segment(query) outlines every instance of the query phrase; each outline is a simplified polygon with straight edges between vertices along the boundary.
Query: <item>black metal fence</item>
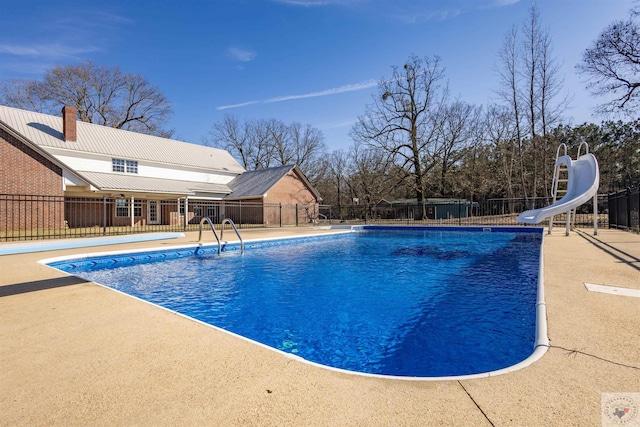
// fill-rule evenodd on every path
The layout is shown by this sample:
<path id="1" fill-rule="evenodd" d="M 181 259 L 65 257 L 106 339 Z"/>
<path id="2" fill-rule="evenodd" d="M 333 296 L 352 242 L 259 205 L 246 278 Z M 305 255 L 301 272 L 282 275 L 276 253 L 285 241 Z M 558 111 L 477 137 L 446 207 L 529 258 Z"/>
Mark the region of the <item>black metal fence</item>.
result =
<path id="1" fill-rule="evenodd" d="M 320 221 L 332 224 L 351 223 L 374 224 L 378 223 L 410 225 L 501 225 L 505 226 L 514 225 L 519 225 L 516 221 L 518 215 L 525 210 L 542 208 L 551 204 L 552 200 L 548 198 L 492 199 L 476 202 L 461 199 L 457 200 L 429 201 L 419 205 L 415 203 L 394 203 L 336 206 L 320 205 Z M 594 212 L 592 200 L 577 208 L 572 221 L 573 227 L 586 228 L 593 227 Z M 598 227 L 608 227 L 607 204 L 607 195 L 598 195 Z M 564 214 L 554 217 L 554 223 L 563 223 L 566 219 Z"/>
<path id="2" fill-rule="evenodd" d="M 618 228 L 640 232 L 640 184 L 638 186 L 614 193 L 608 195 L 609 225 L 610 228 Z"/>
<path id="3" fill-rule="evenodd" d="M 199 231 L 201 218 L 209 217 L 214 224 L 220 224 L 224 218 L 231 218 L 239 228 L 277 227 L 311 225 L 318 219 L 318 205 L 292 205 L 242 202 L 189 200 L 180 199 L 156 200 L 129 198 L 91 198 L 27 195 L 12 195 L 0 194 L 0 241 L 11 241 L 74 237 L 83 237 L 169 231 Z"/>
<path id="4" fill-rule="evenodd" d="M 477 202 L 460 199 L 432 200 L 421 204 L 385 202 L 373 205 L 366 204 L 342 206 L 316 205 L 293 205 L 219 201 L 186 200 L 182 199 L 156 200 L 129 198 L 81 198 L 48 196 L 0 195 L 0 241 L 11 241 L 127 234 L 166 231 L 199 231 L 201 218 L 209 217 L 214 224 L 220 224 L 224 218 L 231 218 L 240 229 L 266 227 L 303 226 L 341 224 L 461 225 L 516 225 L 517 215 L 525 210 L 547 206 L 551 201 L 545 198 L 529 199 L 493 199 Z M 574 227 L 591 227 L 593 223 L 593 206 L 591 202 L 579 207 L 573 220 Z M 611 195 L 607 205 L 605 196 L 600 196 L 598 206 L 598 219 L 600 227 L 606 227 L 610 224 L 607 209 L 611 207 Z M 638 193 L 636 189 L 635 204 L 627 201 L 625 206 L 635 206 L 628 216 L 638 224 Z M 564 214 L 553 218 L 560 224 L 564 220 Z M 621 226 L 622 222 L 616 221 L 613 226 Z"/>

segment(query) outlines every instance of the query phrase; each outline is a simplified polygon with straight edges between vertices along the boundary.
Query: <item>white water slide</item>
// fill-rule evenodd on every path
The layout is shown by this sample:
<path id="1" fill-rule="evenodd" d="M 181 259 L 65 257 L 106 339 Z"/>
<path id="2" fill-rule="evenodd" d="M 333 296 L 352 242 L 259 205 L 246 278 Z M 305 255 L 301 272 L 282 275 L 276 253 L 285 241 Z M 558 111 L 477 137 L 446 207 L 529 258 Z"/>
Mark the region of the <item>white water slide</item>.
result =
<path id="1" fill-rule="evenodd" d="M 593 154 L 588 153 L 588 146 L 587 153 L 574 160 L 567 154 L 557 157 L 554 170 L 554 200 L 557 192 L 559 173 L 564 164 L 568 172 L 566 194 L 559 200 L 555 201 L 549 206 L 539 209 L 525 211 L 518 216 L 517 223 L 538 224 L 549 217 L 549 233 L 553 225 L 553 216 L 566 213 L 566 232 L 568 236 L 570 225 L 571 211 L 593 198 L 594 212 L 597 212 L 597 193 L 599 185 L 599 169 L 597 160 Z M 594 215 L 594 234 L 597 234 L 597 215 Z"/>

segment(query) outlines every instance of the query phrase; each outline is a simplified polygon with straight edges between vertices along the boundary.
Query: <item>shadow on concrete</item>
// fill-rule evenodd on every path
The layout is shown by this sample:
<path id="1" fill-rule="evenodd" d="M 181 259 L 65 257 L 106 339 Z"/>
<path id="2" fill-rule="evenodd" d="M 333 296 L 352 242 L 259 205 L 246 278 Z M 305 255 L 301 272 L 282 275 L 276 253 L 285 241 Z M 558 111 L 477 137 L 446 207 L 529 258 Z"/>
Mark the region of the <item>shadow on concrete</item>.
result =
<path id="1" fill-rule="evenodd" d="M 0 286 L 0 297 L 3 297 L 44 290 L 87 283 L 91 283 L 89 281 L 73 276 L 70 276 L 53 279 L 49 279 L 15 284 L 3 286 Z"/>
<path id="2" fill-rule="evenodd" d="M 612 245 L 601 240 L 596 236 L 590 235 L 579 230 L 577 230 L 579 235 L 599 249 L 605 252 L 621 262 L 640 272 L 640 259 L 626 252 L 619 249 Z"/>

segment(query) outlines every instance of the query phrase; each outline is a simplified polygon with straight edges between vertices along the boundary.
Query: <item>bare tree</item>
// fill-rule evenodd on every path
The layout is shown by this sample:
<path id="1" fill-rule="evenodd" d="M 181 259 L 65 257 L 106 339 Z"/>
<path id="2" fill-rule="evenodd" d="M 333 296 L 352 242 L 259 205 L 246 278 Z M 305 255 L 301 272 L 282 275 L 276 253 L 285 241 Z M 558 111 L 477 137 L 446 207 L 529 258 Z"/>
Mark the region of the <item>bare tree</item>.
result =
<path id="1" fill-rule="evenodd" d="M 521 72 L 523 83 L 522 91 L 529 131 L 529 137 L 532 147 L 531 153 L 532 163 L 532 197 L 536 196 L 536 189 L 539 177 L 538 150 L 538 137 L 537 126 L 540 120 L 538 116 L 540 101 L 540 92 L 538 89 L 537 81 L 540 65 L 540 56 L 541 45 L 540 41 L 541 33 L 541 29 L 539 19 L 539 12 L 536 7 L 535 3 L 531 3 L 528 20 L 523 23 L 522 58 L 522 67 Z"/>
<path id="2" fill-rule="evenodd" d="M 248 165 L 249 170 L 254 170 L 271 167 L 276 165 L 274 161 L 276 159 L 275 152 L 279 142 L 273 139 L 280 134 L 271 131 L 277 125 L 275 119 L 270 120 L 261 120 L 250 122 L 248 127 L 250 144 L 249 144 L 252 155 L 252 164 Z M 276 164 L 279 166 L 282 164 Z"/>
<path id="3" fill-rule="evenodd" d="M 425 198 L 425 183 L 426 173 L 424 161 L 426 148 L 434 142 L 438 111 L 448 91 L 440 85 L 445 73 L 438 57 L 421 59 L 412 55 L 401 69 L 394 67 L 391 79 L 382 79 L 378 85 L 378 94 L 373 97 L 373 103 L 367 106 L 365 113 L 352 128 L 351 135 L 356 142 L 364 143 L 385 153 L 391 161 L 396 163 L 411 176 L 418 204 L 422 204 Z"/>
<path id="4" fill-rule="evenodd" d="M 479 125 L 481 108 L 461 101 L 456 101 L 443 107 L 441 115 L 442 119 L 440 124 L 437 128 L 438 136 L 437 140 L 438 150 L 438 165 L 440 173 L 439 191 L 442 198 L 449 194 L 447 186 L 447 177 L 451 168 L 464 157 L 466 150 L 474 142 L 475 132 Z"/>
<path id="5" fill-rule="evenodd" d="M 518 34 L 517 30 L 514 26 L 506 36 L 501 49 L 498 54 L 498 57 L 502 67 L 498 67 L 499 82 L 500 86 L 496 93 L 502 100 L 509 111 L 514 125 L 517 154 L 519 168 L 522 194 L 527 197 L 525 178 L 524 151 L 523 142 L 524 134 L 522 127 L 522 105 L 519 87 L 520 83 L 518 70 L 519 66 L 518 55 Z"/>
<path id="6" fill-rule="evenodd" d="M 326 164 L 329 180 L 331 181 L 340 218 L 342 218 L 342 207 L 345 196 L 347 184 L 349 178 L 351 162 L 352 160 L 349 153 L 342 150 L 335 150 L 330 155 Z"/>
<path id="7" fill-rule="evenodd" d="M 167 137 L 173 135 L 173 131 L 162 128 L 172 114 L 171 104 L 162 92 L 139 74 L 126 74 L 117 67 L 110 68 L 88 61 L 77 65 L 54 67 L 46 72 L 42 81 L 18 80 L 3 81 L 0 87 L 0 103 L 24 109 L 58 115 L 63 105 L 69 105 L 78 109 L 79 117 L 82 121 L 111 127 Z"/>
<path id="8" fill-rule="evenodd" d="M 286 136 L 279 132 L 280 122 L 273 120 L 247 121 L 241 124 L 234 116 L 226 115 L 222 122 L 216 123 L 209 133 L 209 137 L 204 140 L 205 144 L 229 151 L 242 165 L 246 170 L 254 170 L 271 167 L 274 161 L 285 142 L 278 140 Z"/>
<path id="9" fill-rule="evenodd" d="M 305 125 L 301 125 L 300 123 L 294 122 L 287 127 L 289 152 L 293 154 L 289 163 L 294 163 L 299 165 L 303 170 L 308 179 L 313 182 L 319 177 L 323 175 L 323 164 L 321 161 L 327 151 L 322 132 L 309 124 Z"/>
<path id="10" fill-rule="evenodd" d="M 349 155 L 353 163 L 353 169 L 347 184 L 351 194 L 351 198 L 358 198 L 358 203 L 371 205 L 375 203 L 392 192 L 394 187 L 394 180 L 397 185 L 397 178 L 390 174 L 391 166 L 388 155 L 381 149 L 354 142 L 350 150 Z"/>
<path id="11" fill-rule="evenodd" d="M 288 127 L 281 121 L 274 119 L 269 119 L 269 120 L 253 123 L 258 125 L 254 131 L 259 132 L 260 123 L 266 132 L 273 147 L 272 149 L 274 160 L 281 165 L 296 163 L 296 153 L 291 147 L 289 131 Z"/>
<path id="12" fill-rule="evenodd" d="M 549 148 L 545 137 L 550 127 L 558 123 L 567 105 L 567 97 L 559 98 L 563 83 L 557 58 L 553 54 L 552 42 L 548 30 L 543 28 L 540 19 L 540 13 L 533 3 L 529 10 L 528 19 L 523 22 L 520 33 L 515 27 L 507 34 L 502 48 L 499 52 L 499 60 L 501 64 L 498 70 L 500 81 L 500 87 L 497 92 L 504 103 L 511 110 L 516 132 L 516 143 L 518 150 L 519 176 L 522 194 L 526 197 L 535 197 L 541 195 L 548 195 L 549 172 L 547 162 Z"/>
<path id="13" fill-rule="evenodd" d="M 298 123 L 286 124 L 276 119 L 250 120 L 240 123 L 236 117 L 226 115 L 221 122 L 215 123 L 204 143 L 208 145 L 227 150 L 238 159 L 245 169 L 252 170 L 292 164 L 296 164 L 304 168 L 305 174 L 312 182 L 321 175 L 321 165 L 319 161 L 326 152 L 326 145 L 321 131 L 310 125 L 303 126 Z"/>
<path id="14" fill-rule="evenodd" d="M 20 79 L 11 79 L 0 82 L 0 104 L 6 105 L 12 107 L 30 111 L 43 112 L 48 112 L 43 100 L 39 97 L 38 90 L 39 82 L 35 81 Z M 56 114 L 60 113 L 57 110 Z"/>
<path id="15" fill-rule="evenodd" d="M 487 110 L 482 128 L 484 129 L 486 142 L 489 146 L 492 153 L 492 159 L 495 169 L 495 176 L 493 177 L 494 187 L 494 194 L 491 196 L 504 195 L 509 198 L 514 198 L 516 193 L 517 170 L 518 160 L 517 132 L 515 124 L 511 118 L 511 113 L 508 108 L 504 106 L 492 105 Z"/>
<path id="16" fill-rule="evenodd" d="M 222 122 L 216 123 L 209 134 L 209 138 L 204 140 L 205 144 L 226 150 L 240 162 L 246 170 L 253 161 L 253 156 L 252 147 L 250 143 L 250 127 L 248 123 L 241 125 L 235 117 L 226 115 Z"/>
<path id="17" fill-rule="evenodd" d="M 579 72 L 588 78 L 587 87 L 595 96 L 602 96 L 607 99 L 595 110 L 602 114 L 620 113 L 626 115 L 636 115 L 639 104 L 638 92 L 640 87 L 640 27 L 637 21 L 640 9 L 631 9 L 629 19 L 615 21 L 602 31 L 591 47 L 585 50 L 581 61 L 576 67 Z"/>

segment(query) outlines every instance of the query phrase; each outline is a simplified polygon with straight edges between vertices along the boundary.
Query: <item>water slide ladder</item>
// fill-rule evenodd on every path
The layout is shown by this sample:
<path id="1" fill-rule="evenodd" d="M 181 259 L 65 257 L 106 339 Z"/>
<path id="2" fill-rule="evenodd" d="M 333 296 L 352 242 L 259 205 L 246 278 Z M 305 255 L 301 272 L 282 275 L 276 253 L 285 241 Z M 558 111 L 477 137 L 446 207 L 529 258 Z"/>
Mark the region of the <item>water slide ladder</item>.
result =
<path id="1" fill-rule="evenodd" d="M 561 143 L 558 147 L 556 154 L 551 194 L 552 198 L 552 204 L 563 197 L 568 192 L 568 165 L 563 162 L 557 163 L 562 149 L 563 153 L 563 156 L 567 156 L 567 147 L 565 143 Z M 548 233 L 550 234 L 554 224 L 553 216 L 549 218 Z"/>
<path id="2" fill-rule="evenodd" d="M 237 236 L 240 242 L 241 246 L 241 254 L 245 253 L 244 252 L 244 243 L 234 223 L 230 218 L 226 218 L 222 221 L 221 226 L 221 233 L 219 237 L 211 220 L 209 217 L 203 217 L 200 222 L 199 233 L 199 237 L 198 242 L 202 241 L 203 224 L 206 222 L 208 223 L 216 239 L 218 246 L 218 255 L 222 254 L 221 253 L 221 239 L 224 233 L 224 225 L 227 223 L 231 225 Z"/>
<path id="3" fill-rule="evenodd" d="M 568 179 L 569 175 L 568 171 L 569 165 L 563 161 L 557 161 L 560 159 L 567 156 L 567 147 L 565 143 L 561 143 L 557 148 L 551 194 L 552 198 L 552 204 L 566 195 L 568 191 Z M 575 220 L 575 215 L 576 209 L 567 212 L 566 225 L 566 233 L 568 236 L 570 226 Z M 589 148 L 587 143 L 584 140 L 579 146 L 576 159 L 580 158 L 580 154 L 583 144 L 585 147 L 585 154 L 589 154 Z M 548 229 L 548 233 L 550 235 L 554 224 L 553 220 L 553 216 L 549 217 Z M 597 209 L 597 195 L 594 201 L 594 209 Z M 561 157 L 561 149 L 563 153 Z"/>

